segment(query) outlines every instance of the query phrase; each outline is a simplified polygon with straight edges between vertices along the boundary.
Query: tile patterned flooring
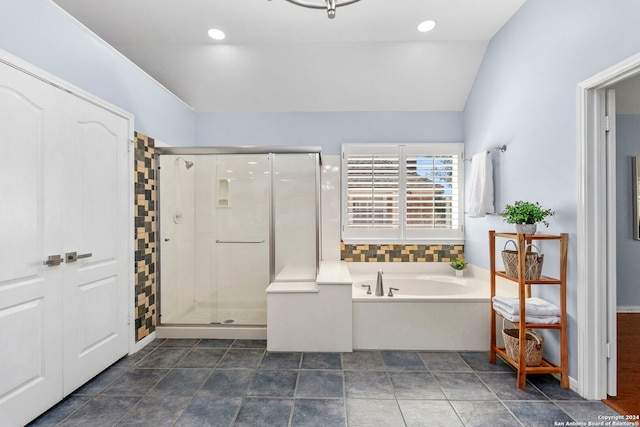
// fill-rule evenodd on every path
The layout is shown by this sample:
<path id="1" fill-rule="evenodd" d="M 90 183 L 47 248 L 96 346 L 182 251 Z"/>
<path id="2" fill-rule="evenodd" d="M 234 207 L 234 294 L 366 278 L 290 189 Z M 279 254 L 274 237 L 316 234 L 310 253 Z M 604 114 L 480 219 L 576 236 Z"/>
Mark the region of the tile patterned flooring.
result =
<path id="1" fill-rule="evenodd" d="M 573 422 L 598 422 L 598 415 L 617 415 L 614 411 L 600 401 L 586 401 L 570 390 L 561 388 L 554 377 L 530 375 L 526 389 L 517 389 L 514 369 L 502 362 L 489 364 L 486 352 L 358 351 L 351 353 L 267 353 L 265 340 L 187 340 L 168 339 L 154 341 L 134 355 L 123 358 L 29 425 L 34 426 L 198 426 L 311 426 L 389 427 L 396 426 L 551 426 Z"/>

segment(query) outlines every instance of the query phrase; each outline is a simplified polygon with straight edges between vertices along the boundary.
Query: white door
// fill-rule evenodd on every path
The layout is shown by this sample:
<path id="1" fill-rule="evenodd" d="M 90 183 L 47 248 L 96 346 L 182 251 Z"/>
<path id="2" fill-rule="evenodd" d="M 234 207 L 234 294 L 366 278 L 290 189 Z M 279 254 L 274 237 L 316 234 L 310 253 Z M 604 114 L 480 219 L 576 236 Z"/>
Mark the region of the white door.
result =
<path id="1" fill-rule="evenodd" d="M 109 111 L 47 83 L 3 62 L 0 57 L 0 424 L 9 426 L 25 424 L 125 354 L 128 348 L 127 326 L 128 294 L 132 264 L 128 258 L 133 237 L 130 225 L 132 200 L 129 182 L 132 170 L 128 157 L 129 117 Z M 74 262 L 64 254 L 76 251 L 79 255 L 92 254 Z M 60 260 L 43 264 L 51 256 L 58 256 Z"/>
<path id="2" fill-rule="evenodd" d="M 63 255 L 63 231 L 59 226 L 62 220 L 61 209 L 64 203 L 64 190 L 59 176 L 55 173 L 58 154 L 46 137 L 56 126 L 48 112 L 56 109 L 58 90 L 0 62 L 0 419 L 5 426 L 22 425 L 57 402 L 62 396 L 62 316 L 62 302 L 61 287 L 64 264 L 48 267 L 42 263 L 50 255 Z"/>
<path id="3" fill-rule="evenodd" d="M 132 171 L 128 158 L 129 120 L 68 94 L 65 109 L 70 125 L 64 129 L 70 133 L 64 148 L 69 205 L 65 208 L 65 254 L 76 252 L 77 260 L 73 262 L 73 255 L 66 256 L 64 291 L 64 313 L 63 317 L 64 395 L 68 394 L 127 353 L 128 347 L 128 294 L 130 261 L 128 255 L 133 236 L 129 232 L 130 211 L 133 201 L 130 197 L 129 178 Z"/>

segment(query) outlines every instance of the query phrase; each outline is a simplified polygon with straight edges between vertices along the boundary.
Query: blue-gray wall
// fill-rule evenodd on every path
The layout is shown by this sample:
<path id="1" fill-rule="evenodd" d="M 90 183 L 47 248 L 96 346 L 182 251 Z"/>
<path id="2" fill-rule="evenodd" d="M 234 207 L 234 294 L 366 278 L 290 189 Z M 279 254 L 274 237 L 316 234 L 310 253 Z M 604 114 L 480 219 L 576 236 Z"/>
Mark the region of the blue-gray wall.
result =
<path id="1" fill-rule="evenodd" d="M 616 243 L 617 247 L 617 306 L 640 306 L 640 241 L 633 239 L 633 225 L 639 222 L 633 220 L 632 159 L 636 156 L 640 156 L 640 115 L 618 115 L 616 121 L 616 164 L 617 178 L 616 187 L 617 209 L 616 213 L 617 227 Z"/>
<path id="2" fill-rule="evenodd" d="M 576 84 L 640 51 L 640 3 L 636 0 L 618 0 L 614 2 L 602 0 L 529 0 L 490 42 L 464 111 L 466 153 L 471 154 L 499 144 L 508 144 L 507 153 L 496 154 L 500 159 L 495 171 L 496 209 L 501 210 L 505 204 L 520 199 L 538 202 L 558 212 L 547 231 L 553 233 L 566 232 L 570 233 L 568 289 L 570 375 L 575 378 L 577 372 L 576 275 L 577 180 Z M 498 216 L 466 220 L 465 256 L 472 263 L 488 269 L 487 231 L 491 229 L 504 230 L 508 228 Z M 545 272 L 552 272 L 557 262 L 557 252 L 553 243 L 543 244 L 545 256 Z M 547 334 L 550 357 L 556 358 L 557 345 L 552 334 Z M 550 300 L 557 300 L 551 288 L 539 292 Z"/>
<path id="3" fill-rule="evenodd" d="M 425 142 L 463 142 L 462 112 L 328 112 L 321 113 L 197 113 L 196 126 L 196 145 L 256 145 L 260 146 L 277 145 L 306 145 L 321 146 L 324 154 L 340 154 L 340 144 L 359 142 L 374 143 Z"/>
<path id="4" fill-rule="evenodd" d="M 79 25 L 64 12 L 47 0 L 0 0 L 0 48 L 62 79 L 135 115 L 135 130 L 174 145 L 195 145 L 195 115 L 192 110 L 131 63 Z"/>

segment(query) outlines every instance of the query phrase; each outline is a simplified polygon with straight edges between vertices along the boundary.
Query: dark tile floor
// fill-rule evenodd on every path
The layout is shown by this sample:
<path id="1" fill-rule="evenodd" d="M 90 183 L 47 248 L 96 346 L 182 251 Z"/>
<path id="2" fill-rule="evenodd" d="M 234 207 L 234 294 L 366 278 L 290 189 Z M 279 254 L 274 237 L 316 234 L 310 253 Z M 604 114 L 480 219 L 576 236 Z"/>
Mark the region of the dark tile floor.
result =
<path id="1" fill-rule="evenodd" d="M 600 401 L 586 401 L 570 390 L 560 388 L 557 380 L 550 376 L 530 376 L 526 389 L 517 389 L 514 369 L 501 362 L 489 364 L 487 353 L 477 352 L 368 351 L 349 353 L 266 353 L 266 340 L 156 340 L 136 354 L 122 359 L 33 422 L 32 426 L 244 426 L 363 426 L 367 427 L 416 426 L 549 426 L 566 425 L 570 422 L 598 422 L 598 415 L 617 415 Z"/>

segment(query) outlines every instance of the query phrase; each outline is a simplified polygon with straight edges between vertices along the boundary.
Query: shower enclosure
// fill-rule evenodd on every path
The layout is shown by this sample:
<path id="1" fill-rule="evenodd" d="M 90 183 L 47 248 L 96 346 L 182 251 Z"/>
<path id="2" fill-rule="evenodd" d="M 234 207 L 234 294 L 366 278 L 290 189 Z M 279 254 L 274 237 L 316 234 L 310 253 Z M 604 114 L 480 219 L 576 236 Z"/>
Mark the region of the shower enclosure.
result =
<path id="1" fill-rule="evenodd" d="M 319 239 L 320 149 L 315 147 L 173 147 L 158 149 L 159 213 L 159 325 L 266 325 L 266 288 L 273 281 L 315 281 L 319 259 Z"/>

